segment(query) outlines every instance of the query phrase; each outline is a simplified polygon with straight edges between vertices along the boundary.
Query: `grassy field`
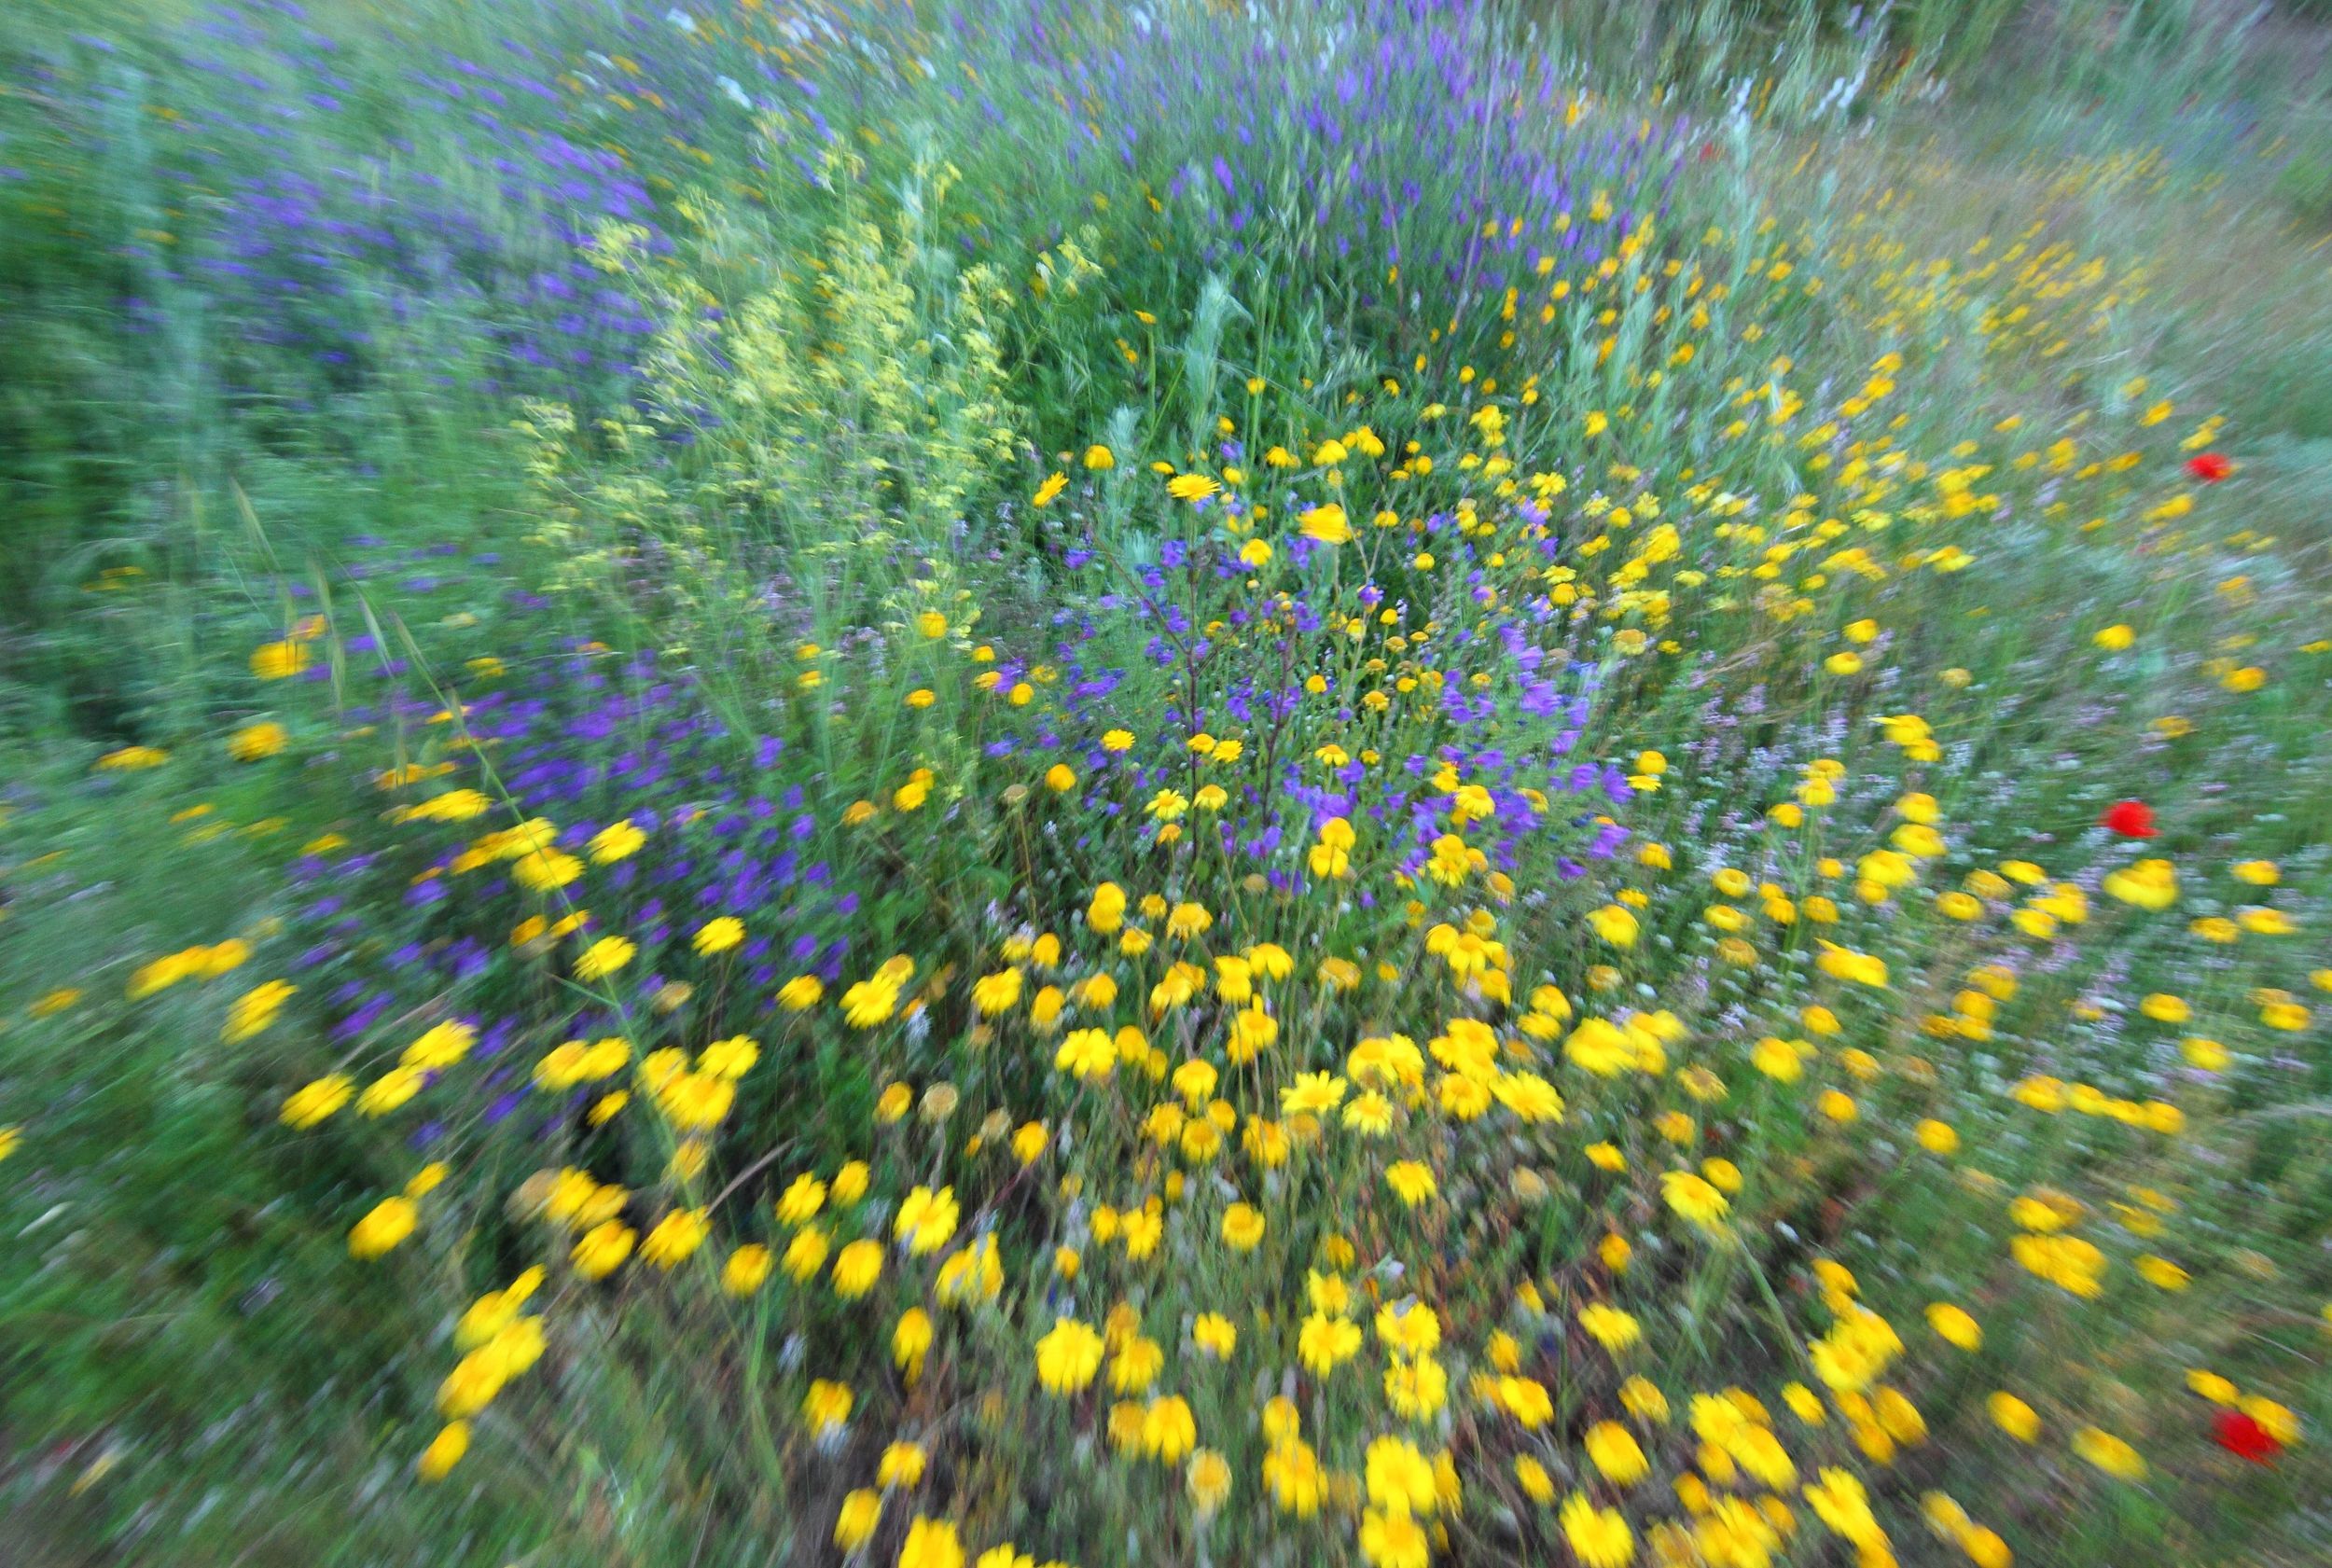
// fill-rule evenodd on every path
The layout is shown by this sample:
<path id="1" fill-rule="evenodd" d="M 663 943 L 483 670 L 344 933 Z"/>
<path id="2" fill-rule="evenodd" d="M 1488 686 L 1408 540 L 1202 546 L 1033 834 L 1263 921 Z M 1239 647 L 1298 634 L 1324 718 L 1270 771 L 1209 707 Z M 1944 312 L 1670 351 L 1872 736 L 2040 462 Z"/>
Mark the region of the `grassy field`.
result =
<path id="1" fill-rule="evenodd" d="M 1327 6 L 910 4 L 32 4 L 0 52 L 0 1541 L 24 1564 L 2314 1564 L 2332 1559 L 2332 35 L 2311 6 L 1349 0 Z"/>

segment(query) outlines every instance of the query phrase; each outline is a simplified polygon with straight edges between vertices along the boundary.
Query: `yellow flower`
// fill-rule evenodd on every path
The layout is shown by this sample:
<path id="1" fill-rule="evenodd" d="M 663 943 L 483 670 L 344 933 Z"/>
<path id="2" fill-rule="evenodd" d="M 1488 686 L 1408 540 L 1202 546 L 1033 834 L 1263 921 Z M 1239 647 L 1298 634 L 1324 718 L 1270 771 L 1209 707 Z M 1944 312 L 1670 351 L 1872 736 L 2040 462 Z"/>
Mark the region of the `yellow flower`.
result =
<path id="1" fill-rule="evenodd" d="M 1589 1457 L 1598 1471 L 1614 1483 L 1625 1487 L 1642 1479 L 1649 1471 L 1649 1462 L 1632 1436 L 1624 1426 L 1613 1422 L 1602 1422 L 1591 1426 L 1585 1435 L 1585 1445 Z"/>
<path id="2" fill-rule="evenodd" d="M 1839 979 L 1882 989 L 1888 984 L 1888 971 L 1884 961 L 1873 955 L 1857 952 L 1823 940 L 1816 965 L 1824 974 Z"/>
<path id="3" fill-rule="evenodd" d="M 744 928 L 742 922 L 733 917 L 720 916 L 706 923 L 695 933 L 692 945 L 699 955 L 711 956 L 730 951 L 740 945 L 744 936 Z"/>
<path id="4" fill-rule="evenodd" d="M 437 1189 L 451 1173 L 451 1166 L 442 1161 L 433 1161 L 421 1168 L 406 1184 L 404 1193 L 408 1198 L 418 1199 Z"/>
<path id="5" fill-rule="evenodd" d="M 1118 1394 L 1131 1394 L 1147 1391 L 1164 1366 L 1164 1349 L 1159 1342 L 1132 1330 L 1130 1319 L 1122 1320 L 1113 1315 L 1111 1333 L 1117 1347 L 1109 1367 L 1111 1388 Z M 1117 1338 L 1122 1330 L 1126 1337 Z"/>
<path id="6" fill-rule="evenodd" d="M 2284 1032 L 2297 1032 L 2306 1029 L 2311 1016 L 2308 1008 L 2295 1002 L 2274 1001 L 2264 1004 L 2260 1011 L 2260 1020 L 2269 1027 Z"/>
<path id="7" fill-rule="evenodd" d="M 245 992 L 230 1006 L 222 1032 L 222 1039 L 227 1043 L 236 1043 L 260 1033 L 273 1021 L 286 1000 L 295 992 L 297 988 L 283 980 L 270 980 Z"/>
<path id="8" fill-rule="evenodd" d="M 576 960 L 574 966 L 575 978 L 587 982 L 598 980 L 623 967 L 636 953 L 636 946 L 627 938 L 612 936 L 598 939 L 590 945 Z"/>
<path id="9" fill-rule="evenodd" d="M 757 1043 L 748 1036 L 740 1035 L 710 1043 L 698 1055 L 698 1072 L 719 1080 L 733 1082 L 743 1077 L 759 1059 L 760 1048 Z"/>
<path id="10" fill-rule="evenodd" d="M 252 762 L 280 754 L 288 742 L 288 733 L 282 724 L 271 721 L 259 721 L 245 726 L 234 732 L 229 742 L 229 753 L 236 761 Z"/>
<path id="11" fill-rule="evenodd" d="M 1347 514 L 1341 505 L 1328 503 L 1307 508 L 1298 515 L 1298 525 L 1305 537 L 1329 545 L 1340 545 L 1351 542 L 1353 537 Z"/>
<path id="12" fill-rule="evenodd" d="M 1236 1349 L 1237 1328 L 1230 1319 L 1221 1313 L 1201 1313 L 1192 1325 L 1192 1343 L 1218 1359 L 1228 1359 Z"/>
<path id="13" fill-rule="evenodd" d="M 1023 981 L 1022 971 L 1017 967 L 1007 968 L 984 976 L 974 983 L 971 995 L 975 1010 L 982 1016 L 994 1017 L 1010 1010 L 1017 1003 L 1021 993 Z"/>
<path id="14" fill-rule="evenodd" d="M 2171 1260 L 2153 1255 L 2144 1255 L 2136 1262 L 2137 1270 L 2148 1283 L 2166 1292 L 2185 1291 L 2190 1282 L 2187 1271 Z"/>
<path id="15" fill-rule="evenodd" d="M 924 1256 L 945 1245 L 953 1235 L 959 1222 L 959 1207 L 951 1186 L 937 1190 L 918 1186 L 912 1189 L 899 1208 L 894 1226 L 894 1237 L 908 1241 L 911 1256 Z"/>
<path id="16" fill-rule="evenodd" d="M 2166 910 L 2178 901 L 2178 870 L 2163 859 L 2146 859 L 2106 874 L 2106 893 L 2143 910 Z"/>
<path id="17" fill-rule="evenodd" d="M 1179 1396 L 1167 1396 L 1151 1400 L 1144 1411 L 1142 1445 L 1145 1452 L 1170 1464 L 1179 1463 L 1195 1446 L 1196 1435 L 1194 1416 L 1187 1400 Z"/>
<path id="18" fill-rule="evenodd" d="M 802 1407 L 804 1420 L 815 1436 L 841 1426 L 847 1420 L 854 1403 L 854 1392 L 846 1385 L 825 1380 L 813 1380 L 805 1395 Z"/>
<path id="19" fill-rule="evenodd" d="M 1061 1317 L 1036 1345 L 1037 1368 L 1041 1383 L 1049 1393 L 1063 1395 L 1078 1392 L 1090 1385 L 1099 1371 L 1104 1346 L 1102 1336 L 1090 1326 L 1074 1318 Z"/>
<path id="20" fill-rule="evenodd" d="M 935 1328 L 929 1314 L 920 1308 L 910 1308 L 901 1316 L 893 1332 L 892 1348 L 895 1365 L 909 1374 L 909 1381 L 913 1381 L 935 1337 Z"/>
<path id="21" fill-rule="evenodd" d="M 965 1553 L 955 1525 L 951 1522 L 931 1520 L 919 1516 L 913 1519 L 896 1561 L 896 1568 L 964 1568 Z"/>
<path id="22" fill-rule="evenodd" d="M 1641 1325 L 1633 1316 L 1621 1310 L 1596 1302 L 1580 1311 L 1578 1317 L 1580 1327 L 1607 1351 L 1617 1351 L 1631 1347 L 1642 1339 Z"/>
<path id="23" fill-rule="evenodd" d="M 410 1235 L 418 1222 L 418 1206 L 409 1197 L 397 1196 L 382 1200 L 365 1215 L 350 1232 L 348 1248 L 354 1256 L 362 1259 L 377 1257 L 391 1250 Z"/>
<path id="24" fill-rule="evenodd" d="M 1367 1497 L 1381 1509 L 1400 1515 L 1433 1513 L 1437 1503 L 1433 1464 L 1415 1445 L 1403 1436 L 1386 1436 L 1372 1439 L 1366 1452 L 1365 1474 Z"/>
<path id="25" fill-rule="evenodd" d="M 1631 1376 L 1620 1384 L 1619 1395 L 1623 1408 L 1640 1419 L 1652 1422 L 1665 1422 L 1670 1417 L 1670 1403 L 1659 1387 L 1641 1376 Z"/>
<path id="26" fill-rule="evenodd" d="M 618 1220 L 609 1219 L 594 1227 L 575 1244 L 571 1256 L 576 1270 L 586 1279 L 598 1280 L 611 1273 L 630 1256 L 635 1242 L 635 1232 Z"/>
<path id="27" fill-rule="evenodd" d="M 1221 1235 L 1227 1244 L 1241 1252 L 1251 1252 L 1260 1243 L 1266 1229 L 1265 1217 L 1259 1210 L 1243 1202 L 1236 1202 L 1227 1207 L 1221 1224 Z"/>
<path id="28" fill-rule="evenodd" d="M 1201 1520 L 1211 1519 L 1227 1500 L 1232 1485 L 1232 1472 L 1227 1460 L 1214 1450 L 1199 1449 L 1191 1454 L 1186 1476 L 1186 1490 Z"/>
<path id="29" fill-rule="evenodd" d="M 1316 1375 L 1324 1377 L 1358 1352 L 1363 1336 L 1358 1325 L 1344 1319 L 1315 1311 L 1305 1318 L 1299 1331 L 1298 1353 L 1302 1364 Z"/>
<path id="30" fill-rule="evenodd" d="M 1925 1309 L 1927 1321 L 1936 1333 L 1959 1349 L 1972 1353 L 1981 1347 L 1982 1328 L 1970 1314 L 1956 1305 L 1937 1302 Z"/>
<path id="31" fill-rule="evenodd" d="M 2144 1458 L 2127 1442 L 2094 1426 L 2083 1426 L 2075 1434 L 2071 1444 L 2075 1454 L 2117 1479 L 2134 1481 L 2144 1478 L 2148 1469 Z"/>
<path id="32" fill-rule="evenodd" d="M 512 1377 L 531 1367 L 544 1349 L 539 1318 L 524 1318 L 507 1323 L 491 1339 L 467 1353 L 441 1382 L 436 1397 L 439 1412 L 454 1420 L 465 1420 L 485 1408 Z"/>
<path id="33" fill-rule="evenodd" d="M 453 1421 L 443 1426 L 417 1460 L 416 1468 L 419 1478 L 427 1483 L 443 1479 L 467 1452 L 470 1440 L 470 1430 L 466 1421 Z"/>
<path id="34" fill-rule="evenodd" d="M 702 1209 L 682 1209 L 670 1212 L 653 1227 L 641 1244 L 641 1256 L 645 1261 L 667 1271 L 698 1250 L 709 1233 L 708 1213 Z"/>
<path id="35" fill-rule="evenodd" d="M 1039 508 L 1047 506 L 1065 490 L 1068 481 L 1065 474 L 1055 470 L 1040 485 L 1032 496 L 1032 505 Z"/>
<path id="36" fill-rule="evenodd" d="M 1613 946 L 1624 949 L 1632 947 L 1637 939 L 1639 925 L 1633 914 L 1620 905 L 1609 904 L 1591 911 L 1588 917 L 1590 925 L 1601 938 Z"/>
<path id="37" fill-rule="evenodd" d="M 909 1442 L 894 1442 L 885 1448 L 878 1462 L 877 1479 L 883 1488 L 913 1487 L 921 1481 L 926 1468 L 927 1455 L 920 1445 Z"/>
<path id="38" fill-rule="evenodd" d="M 1262 1465 L 1264 1482 L 1280 1512 L 1306 1519 L 1317 1514 L 1327 1491 L 1327 1478 L 1313 1450 L 1297 1436 L 1292 1426 L 1272 1438 Z M 1267 1431 L 1271 1418 L 1267 1406 Z"/>
<path id="39" fill-rule="evenodd" d="M 1188 939 L 1203 934 L 1213 925 L 1213 916 L 1203 906 L 1193 902 L 1184 902 L 1173 906 L 1169 912 L 1167 922 L 1167 936 L 1174 939 Z"/>
<path id="40" fill-rule="evenodd" d="M 1380 1090 L 1367 1089 L 1341 1109 L 1342 1125 L 1369 1136 L 1381 1136 L 1392 1128 L 1394 1117 L 1393 1103 Z"/>
<path id="41" fill-rule="evenodd" d="M 534 892 L 548 892 L 573 882 L 582 875 L 582 863 L 574 856 L 547 846 L 526 851 L 512 860 L 513 877 L 523 886 Z"/>
<path id="42" fill-rule="evenodd" d="M 1496 1101 L 1526 1124 L 1560 1121 L 1564 1114 L 1564 1103 L 1561 1096 L 1547 1080 L 1535 1074 L 1521 1072 L 1502 1074 L 1491 1086 Z"/>
<path id="43" fill-rule="evenodd" d="M 674 1127 L 687 1131 L 701 1131 L 716 1126 L 727 1115 L 734 1103 L 735 1086 L 730 1080 L 709 1072 L 681 1072 L 675 1074 L 656 1089 L 656 1103 Z"/>
<path id="44" fill-rule="evenodd" d="M 366 1088 L 356 1103 L 359 1112 L 368 1117 L 377 1117 L 399 1107 L 413 1098 L 423 1085 L 425 1071 L 412 1065 L 401 1065 L 384 1074 Z"/>
<path id="45" fill-rule="evenodd" d="M 2299 1418 L 2294 1411 L 2278 1402 L 2256 1395 L 2246 1395 L 2238 1400 L 2239 1408 L 2260 1425 L 2275 1441 L 2287 1447 L 2298 1441 L 2300 1435 Z"/>
<path id="46" fill-rule="evenodd" d="M 347 1104 L 353 1094 L 353 1081 L 345 1075 L 334 1075 L 312 1081 L 287 1097 L 280 1112 L 280 1119 L 286 1125 L 302 1130 L 314 1126 L 332 1116 Z"/>
<path id="47" fill-rule="evenodd" d="M 1958 1532 L 1956 1540 L 1977 1568 L 2012 1568 L 2014 1553 L 1997 1531 L 1970 1522 Z"/>
<path id="48" fill-rule="evenodd" d="M 1055 1067 L 1081 1080 L 1109 1076 L 1117 1062 L 1117 1048 L 1108 1032 L 1095 1028 L 1072 1031 L 1064 1037 L 1055 1055 Z"/>
<path id="49" fill-rule="evenodd" d="M 1417 1160 L 1400 1160 L 1387 1167 L 1385 1176 L 1387 1184 L 1407 1207 L 1415 1208 L 1436 1193 L 1437 1189 L 1431 1169 Z"/>
<path id="50" fill-rule="evenodd" d="M 1363 1512 L 1359 1541 L 1363 1557 L 1371 1568 L 1427 1568 L 1431 1559 L 1431 1541 L 1422 1524 L 1409 1511 L 1384 1511 L 1369 1509 Z"/>
<path id="51" fill-rule="evenodd" d="M 281 679 L 300 673 L 309 666 L 309 654 L 305 645 L 298 641 L 286 640 L 260 645 L 250 656 L 249 666 L 253 674 L 262 680 Z"/>
<path id="52" fill-rule="evenodd" d="M 846 1020 L 854 1028 L 870 1029 L 889 1020 L 896 1007 L 899 992 L 898 986 L 879 978 L 871 978 L 853 984 L 845 991 L 841 1004 Z"/>
<path id="53" fill-rule="evenodd" d="M 2239 1396 L 2237 1387 L 2232 1381 L 2219 1375 L 2200 1368 L 2187 1371 L 2186 1380 L 2187 1387 L 2197 1395 L 2220 1406 L 2234 1406 Z"/>
<path id="54" fill-rule="evenodd" d="M 1988 1412 L 1996 1425 L 2019 1441 L 2030 1443 L 2036 1439 L 2041 1426 L 2040 1418 L 2029 1404 L 2003 1390 L 1990 1395 L 1987 1402 Z"/>
<path id="55" fill-rule="evenodd" d="M 751 1243 L 740 1247 L 731 1253 L 724 1266 L 722 1283 L 725 1292 L 733 1296 L 747 1296 L 759 1289 L 770 1271 L 774 1259 L 768 1246 L 757 1243 Z"/>
<path id="56" fill-rule="evenodd" d="M 1566 1541 L 1584 1568 L 1624 1568 L 1634 1557 L 1633 1534 L 1623 1514 L 1617 1509 L 1596 1506 L 1585 1494 L 1575 1492 L 1566 1499 L 1559 1515 Z"/>
<path id="57" fill-rule="evenodd" d="M 1866 1488 L 1857 1477 L 1838 1468 L 1823 1467 L 1817 1482 L 1805 1488 L 1803 1495 L 1826 1527 L 1862 1549 L 1885 1547 L 1885 1536 L 1870 1507 Z"/>
<path id="58" fill-rule="evenodd" d="M 610 864 L 627 858 L 637 852 L 645 840 L 645 835 L 627 818 L 612 824 L 596 834 L 590 842 L 589 850 L 593 862 L 601 864 Z"/>
<path id="59" fill-rule="evenodd" d="M 2221 1042 L 2204 1037 L 2191 1036 L 2181 1041 L 2182 1056 L 2188 1065 L 2206 1072 L 2223 1072 L 2231 1064 L 2232 1055 Z"/>
<path id="60" fill-rule="evenodd" d="M 1718 1229 L 1729 1210 L 1728 1200 L 1715 1186 L 1700 1175 L 1687 1171 L 1668 1171 L 1661 1175 L 1662 1195 L 1670 1207 L 1687 1221 L 1703 1229 Z"/>
<path id="61" fill-rule="evenodd" d="M 457 1020 L 451 1020 L 433 1026 L 407 1047 L 400 1056 L 400 1065 L 429 1071 L 439 1070 L 451 1065 L 465 1058 L 475 1043 L 476 1032 L 470 1025 Z"/>
<path id="62" fill-rule="evenodd" d="M 1528 1429 L 1536 1430 L 1552 1419 L 1553 1406 L 1550 1394 L 1537 1380 L 1506 1375 L 1497 1380 L 1494 1385 L 1496 1402 Z"/>
<path id="63" fill-rule="evenodd" d="M 836 1256 L 831 1272 L 832 1283 L 838 1296 L 846 1300 L 855 1299 L 867 1294 L 881 1275 L 883 1251 L 878 1242 L 862 1239 L 845 1245 Z"/>
<path id="64" fill-rule="evenodd" d="M 846 1552 L 854 1552 L 871 1538 L 879 1523 L 882 1501 L 880 1493 L 870 1489 L 860 1489 L 850 1492 L 840 1506 L 833 1531 L 833 1540 L 836 1547 Z"/>

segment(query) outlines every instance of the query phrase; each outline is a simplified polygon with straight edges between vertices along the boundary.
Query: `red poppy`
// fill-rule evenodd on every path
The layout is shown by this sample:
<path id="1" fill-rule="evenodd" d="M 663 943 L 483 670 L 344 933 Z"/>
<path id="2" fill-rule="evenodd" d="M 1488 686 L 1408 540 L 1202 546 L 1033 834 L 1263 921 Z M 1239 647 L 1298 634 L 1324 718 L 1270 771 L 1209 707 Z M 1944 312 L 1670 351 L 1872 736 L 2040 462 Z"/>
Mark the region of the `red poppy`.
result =
<path id="1" fill-rule="evenodd" d="M 2221 1409 L 2214 1414 L 2213 1422 L 2214 1439 L 2223 1449 L 2254 1464 L 2268 1464 L 2284 1446 L 2252 1416 L 2235 1409 Z"/>
<path id="2" fill-rule="evenodd" d="M 2206 451 L 2190 458 L 2185 465 L 2186 470 L 2194 479 L 2212 484 L 2225 479 L 2232 472 L 2232 462 L 2227 457 L 2219 452 Z"/>
<path id="3" fill-rule="evenodd" d="M 2102 826 L 2119 835 L 2131 838 L 2145 839 L 2156 836 L 2153 810 L 2147 804 L 2137 800 L 2122 800 L 2110 807 L 2100 819 Z"/>

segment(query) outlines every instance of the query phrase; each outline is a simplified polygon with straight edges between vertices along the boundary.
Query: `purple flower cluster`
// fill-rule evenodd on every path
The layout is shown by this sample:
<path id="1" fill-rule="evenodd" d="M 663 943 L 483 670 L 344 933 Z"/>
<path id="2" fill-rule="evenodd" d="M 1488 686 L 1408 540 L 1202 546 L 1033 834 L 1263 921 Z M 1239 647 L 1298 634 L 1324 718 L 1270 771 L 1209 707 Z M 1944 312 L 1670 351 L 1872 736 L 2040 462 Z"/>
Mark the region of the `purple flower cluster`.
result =
<path id="1" fill-rule="evenodd" d="M 227 395 L 301 408 L 393 369 L 425 386 L 575 395 L 624 380 L 653 321 L 579 250 L 603 220 L 657 228 L 656 207 L 640 172 L 590 125 L 580 83 L 544 42 L 505 36 L 488 59 L 469 59 L 394 35 L 338 36 L 319 30 L 294 0 L 210 7 L 184 35 L 76 39 L 76 57 L 39 67 L 70 160 L 127 173 L 153 209 L 123 242 L 145 292 L 119 301 L 124 322 L 153 331 L 161 305 L 145 294 L 168 289 L 181 309 L 199 307 Z"/>
<path id="2" fill-rule="evenodd" d="M 1462 0 L 1366 0 L 1342 22 L 1294 15 L 1231 36 L 1202 21 L 1176 32 L 1161 21 L 1137 22 L 1109 49 L 1066 52 L 1091 32 L 1059 7 L 1034 3 L 1019 15 L 1015 51 L 1054 80 L 1056 103 L 1069 105 L 1057 132 L 1072 162 L 1104 160 L 1156 185 L 1209 264 L 1256 253 L 1269 234 L 1270 258 L 1318 276 L 1350 273 L 1362 308 L 1397 306 L 1422 285 L 1428 308 L 1457 308 L 1525 281 L 1544 257 L 1566 268 L 1594 266 L 1654 214 L 1676 171 L 1687 122 L 1672 118 L 1640 135 L 1634 123 L 1562 132 L 1563 86 L 1551 66 L 1491 35 L 1501 23 Z M 1002 104 L 984 105 L 999 126 L 1010 121 Z M 1388 284 L 1390 269 L 1402 268 L 1402 286 Z"/>

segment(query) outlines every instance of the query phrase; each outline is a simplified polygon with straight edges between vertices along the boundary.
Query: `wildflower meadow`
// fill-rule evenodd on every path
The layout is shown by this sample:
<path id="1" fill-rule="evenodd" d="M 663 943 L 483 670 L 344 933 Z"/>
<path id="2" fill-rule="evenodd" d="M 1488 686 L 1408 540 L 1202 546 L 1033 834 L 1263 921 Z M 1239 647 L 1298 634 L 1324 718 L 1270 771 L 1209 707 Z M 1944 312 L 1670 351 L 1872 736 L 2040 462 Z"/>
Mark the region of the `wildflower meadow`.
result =
<path id="1" fill-rule="evenodd" d="M 2332 13 L 2189 0 L 18 0 L 0 44 L 0 1563 L 676 1568 L 716 1565 L 1775 1568 L 2332 1563 Z"/>

